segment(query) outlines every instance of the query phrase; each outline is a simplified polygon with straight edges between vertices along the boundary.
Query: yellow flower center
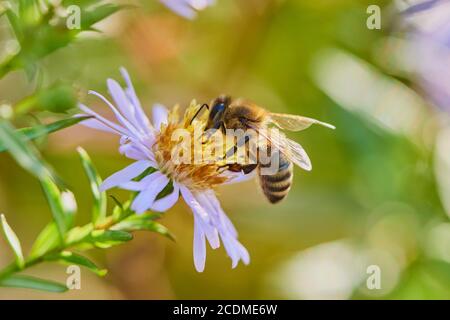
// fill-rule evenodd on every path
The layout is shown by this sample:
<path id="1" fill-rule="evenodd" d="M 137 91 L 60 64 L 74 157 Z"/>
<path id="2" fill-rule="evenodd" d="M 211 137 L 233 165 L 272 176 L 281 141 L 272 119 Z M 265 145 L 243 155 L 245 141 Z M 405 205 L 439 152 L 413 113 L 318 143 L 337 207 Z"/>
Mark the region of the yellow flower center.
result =
<path id="1" fill-rule="evenodd" d="M 215 140 L 211 139 L 202 144 L 202 136 L 208 117 L 207 113 L 200 114 L 193 120 L 194 115 L 200 107 L 194 100 L 187 109 L 182 120 L 179 119 L 179 109 L 177 105 L 169 112 L 168 123 L 161 126 L 156 142 L 153 147 L 155 158 L 159 166 L 161 172 L 165 174 L 176 182 L 183 184 L 194 190 L 207 190 L 224 183 L 229 179 L 222 174 L 225 168 L 225 161 L 205 161 L 205 155 L 210 155 L 211 151 L 214 147 Z M 214 155 L 217 159 L 221 159 L 224 155 Z"/>

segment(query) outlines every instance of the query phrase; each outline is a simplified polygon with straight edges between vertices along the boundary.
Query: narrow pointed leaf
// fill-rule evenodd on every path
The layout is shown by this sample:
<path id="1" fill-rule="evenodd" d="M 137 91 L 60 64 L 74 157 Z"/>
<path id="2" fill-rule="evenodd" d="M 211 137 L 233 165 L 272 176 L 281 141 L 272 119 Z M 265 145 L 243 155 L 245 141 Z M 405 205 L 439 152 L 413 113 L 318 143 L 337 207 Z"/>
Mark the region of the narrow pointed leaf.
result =
<path id="1" fill-rule="evenodd" d="M 85 8 L 98 2 L 98 0 L 62 0 L 62 5 L 65 7 L 67 7 L 75 4 L 80 6 L 81 7 L 85 7 Z"/>
<path id="2" fill-rule="evenodd" d="M 93 272 L 100 276 L 102 276 L 106 275 L 107 271 L 106 269 L 100 269 L 91 261 L 87 258 L 69 251 L 64 251 L 62 252 L 47 256 L 46 259 L 48 261 L 56 261 L 63 262 L 69 264 L 74 264 L 82 266 L 87 268 Z"/>
<path id="3" fill-rule="evenodd" d="M 15 130 L 8 122 L 0 120 L 0 143 L 4 148 L 8 149 L 8 151 L 18 164 L 35 176 L 40 179 L 48 179 L 52 174 L 50 170 L 39 157 L 34 148 L 26 143 L 26 139 L 23 134 Z M 58 179 L 52 178 L 56 181 Z"/>
<path id="4" fill-rule="evenodd" d="M 155 232 L 165 236 L 173 240 L 175 240 L 173 236 L 166 227 L 153 220 L 155 220 L 161 216 L 158 214 L 143 214 L 141 215 L 133 215 L 114 225 L 111 229 L 112 230 L 128 231 L 127 232 L 143 230 L 148 231 Z"/>
<path id="5" fill-rule="evenodd" d="M 90 118 L 91 117 L 73 117 L 67 119 L 59 120 L 49 124 L 26 128 L 19 129 L 19 131 L 25 135 L 27 139 L 35 139 L 44 135 L 58 131 L 74 125 L 80 122 Z"/>
<path id="6" fill-rule="evenodd" d="M 131 6 L 122 5 L 118 5 L 106 3 L 94 7 L 94 8 L 86 10 L 82 10 L 82 14 L 83 18 L 81 22 L 81 26 L 82 30 L 90 30 L 93 25 L 102 20 L 110 16 L 120 10 L 131 7 Z"/>
<path id="7" fill-rule="evenodd" d="M 100 248 L 108 248 L 115 245 L 121 244 L 128 241 L 132 240 L 133 236 L 129 233 L 124 231 L 102 230 L 94 230 L 91 234 L 89 238 L 86 242 L 92 243 L 94 245 Z"/>
<path id="8" fill-rule="evenodd" d="M 133 238 L 131 234 L 127 232 L 122 231 L 102 230 L 96 230 L 91 233 L 91 239 L 92 239 L 97 242 L 114 241 L 118 241 L 123 242 L 131 240 Z"/>
<path id="9" fill-rule="evenodd" d="M 36 239 L 30 252 L 29 257 L 31 259 L 38 257 L 40 257 L 51 250 L 57 247 L 61 243 L 59 233 L 57 226 L 55 222 L 52 222 L 46 226 L 41 232 Z"/>
<path id="10" fill-rule="evenodd" d="M 66 208 L 64 204 L 62 195 L 60 191 L 54 182 L 50 178 L 46 178 L 41 180 L 41 184 L 52 212 L 53 217 L 59 232 L 61 240 L 62 239 L 71 226 L 73 221 L 73 215 L 71 211 Z"/>
<path id="11" fill-rule="evenodd" d="M 13 30 L 18 41 L 21 42 L 23 39 L 23 32 L 19 18 L 11 9 L 6 9 L 5 12 L 7 16 L 11 26 Z"/>
<path id="12" fill-rule="evenodd" d="M 86 225 L 81 227 L 75 227 L 70 230 L 67 234 L 66 236 L 65 243 L 69 245 L 75 245 L 79 243 L 84 241 L 87 237 L 88 238 L 93 230 L 93 224 L 90 223 Z"/>
<path id="13" fill-rule="evenodd" d="M 127 217 L 133 214 L 133 212 L 131 209 L 131 201 L 127 201 L 123 204 L 118 201 L 115 197 L 111 196 L 111 197 L 116 204 L 116 206 L 114 207 L 112 216 L 114 221 L 121 221 Z"/>
<path id="14" fill-rule="evenodd" d="M 20 18 L 23 23 L 28 25 L 32 25 L 36 24 L 36 23 L 41 16 L 41 11 L 38 6 L 38 1 L 34 0 L 18 0 L 19 5 L 18 8 Z"/>
<path id="15" fill-rule="evenodd" d="M 38 138 L 49 134 L 65 128 L 69 127 L 89 118 L 90 117 L 75 117 L 77 118 L 72 118 L 61 120 L 51 123 L 47 125 L 42 125 L 26 128 L 18 129 L 17 131 L 22 134 L 25 140 L 33 140 Z M 6 146 L 3 145 L 0 140 L 0 152 L 3 152 L 7 150 Z"/>
<path id="16" fill-rule="evenodd" d="M 0 216 L 2 231 L 4 236 L 12 250 L 16 258 L 16 262 L 19 267 L 19 268 L 23 268 L 25 264 L 25 260 L 24 259 L 20 242 L 18 238 L 12 229 L 8 224 L 4 215 L 0 215 Z"/>
<path id="17" fill-rule="evenodd" d="M 91 189 L 94 199 L 94 204 L 92 217 L 92 221 L 95 226 L 102 222 L 106 216 L 107 203 L 107 199 L 106 192 L 101 192 L 99 188 L 102 182 L 102 180 L 94 167 L 90 158 L 85 150 L 81 148 L 77 148 L 78 152 L 80 156 L 84 169 L 89 180 Z"/>
<path id="18" fill-rule="evenodd" d="M 0 281 L 0 286 L 7 287 L 23 288 L 34 289 L 38 290 L 58 293 L 67 291 L 68 290 L 66 286 L 62 284 L 56 282 L 50 281 L 28 276 L 13 275 Z"/>

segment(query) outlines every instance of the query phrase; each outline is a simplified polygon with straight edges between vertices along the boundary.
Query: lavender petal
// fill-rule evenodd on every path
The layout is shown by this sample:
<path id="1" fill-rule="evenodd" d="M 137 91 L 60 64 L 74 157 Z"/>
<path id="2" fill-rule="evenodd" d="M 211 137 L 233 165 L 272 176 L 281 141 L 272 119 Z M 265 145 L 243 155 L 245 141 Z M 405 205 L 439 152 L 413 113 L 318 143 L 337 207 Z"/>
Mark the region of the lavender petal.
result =
<path id="1" fill-rule="evenodd" d="M 109 120 L 103 117 L 86 106 L 82 104 L 79 104 L 78 106 L 80 110 L 91 116 L 93 116 L 98 120 L 107 126 L 108 126 L 117 131 L 121 134 L 126 136 L 129 135 L 128 131 L 124 128 Z"/>
<path id="2" fill-rule="evenodd" d="M 127 157 L 131 159 L 138 160 L 145 160 L 149 158 L 146 153 L 145 153 L 140 149 L 133 143 L 129 143 L 127 144 L 122 144 L 119 148 L 119 152 Z"/>
<path id="3" fill-rule="evenodd" d="M 199 218 L 198 223 L 201 224 L 203 230 L 210 244 L 213 249 L 220 247 L 220 242 L 217 229 L 211 224 L 211 219 L 207 212 L 200 204 L 188 188 L 181 185 L 180 188 L 181 193 L 185 201 L 191 209 L 195 215 Z"/>
<path id="4" fill-rule="evenodd" d="M 126 94 L 134 107 L 135 111 L 136 118 L 140 125 L 140 126 L 145 132 L 150 133 L 151 125 L 149 120 L 143 110 L 139 100 L 136 94 L 130 77 L 126 69 L 122 67 L 120 71 L 127 85 Z"/>
<path id="5" fill-rule="evenodd" d="M 152 206 L 158 194 L 166 187 L 169 182 L 169 180 L 166 176 L 158 171 L 143 179 L 148 179 L 144 182 L 148 184 L 146 189 L 140 192 L 133 202 L 131 208 L 138 214 L 144 213 L 146 211 Z"/>
<path id="6" fill-rule="evenodd" d="M 152 162 L 147 160 L 140 160 L 115 173 L 109 177 L 102 183 L 100 187 L 100 191 L 105 191 L 112 188 L 125 183 L 136 177 L 143 172 L 148 168 L 152 166 Z"/>
<path id="7" fill-rule="evenodd" d="M 132 137 L 134 137 L 138 139 L 141 135 L 133 125 L 123 116 L 111 102 L 98 92 L 90 90 L 89 93 L 98 97 L 108 105 L 113 112 L 117 119 L 127 130 L 127 136 Z"/>
<path id="8" fill-rule="evenodd" d="M 80 125 L 94 129 L 107 132 L 116 134 L 120 134 L 121 133 L 117 131 L 108 126 L 96 119 L 88 119 L 81 122 L 80 121 Z M 78 117 L 87 116 L 86 114 L 78 114 L 73 117 Z"/>
<path id="9" fill-rule="evenodd" d="M 168 122 L 168 110 L 163 105 L 159 104 L 155 104 L 152 109 L 153 124 L 156 130 L 160 131 L 160 128 L 162 124 L 167 124 Z"/>
<path id="10" fill-rule="evenodd" d="M 151 207 L 150 209 L 159 212 L 164 212 L 168 210 L 178 201 L 179 195 L 179 186 L 174 181 L 173 185 L 174 189 L 172 193 L 168 195 L 161 199 L 155 201 Z"/>
<path id="11" fill-rule="evenodd" d="M 117 106 L 119 110 L 126 119 L 132 124 L 136 127 L 139 127 L 135 118 L 135 112 L 134 108 L 126 96 L 126 95 L 121 86 L 115 80 L 111 79 L 107 79 L 107 84 L 110 94 Z"/>
<path id="12" fill-rule="evenodd" d="M 194 216 L 194 230 L 193 249 L 193 253 L 194 263 L 195 267 L 198 272 L 203 272 L 205 267 L 206 257 L 206 253 L 205 234 L 199 222 L 198 221 L 200 218 Z"/>
<path id="13" fill-rule="evenodd" d="M 188 19 L 193 19 L 196 17 L 196 13 L 194 9 L 190 6 L 188 2 L 181 0 L 183 1 L 177 0 L 159 0 L 170 9 L 181 16 L 182 16 Z"/>

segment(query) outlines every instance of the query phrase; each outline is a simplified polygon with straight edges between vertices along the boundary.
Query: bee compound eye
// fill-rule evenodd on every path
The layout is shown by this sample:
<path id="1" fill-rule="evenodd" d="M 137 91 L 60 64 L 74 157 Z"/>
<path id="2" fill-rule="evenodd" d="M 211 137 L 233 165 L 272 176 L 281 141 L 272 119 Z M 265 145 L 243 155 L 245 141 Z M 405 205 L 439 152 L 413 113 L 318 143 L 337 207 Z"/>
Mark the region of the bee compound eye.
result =
<path id="1" fill-rule="evenodd" d="M 210 118 L 214 118 L 218 115 L 222 113 L 225 109 L 225 105 L 222 103 L 218 103 L 220 104 L 215 104 L 212 109 L 210 114 Z"/>

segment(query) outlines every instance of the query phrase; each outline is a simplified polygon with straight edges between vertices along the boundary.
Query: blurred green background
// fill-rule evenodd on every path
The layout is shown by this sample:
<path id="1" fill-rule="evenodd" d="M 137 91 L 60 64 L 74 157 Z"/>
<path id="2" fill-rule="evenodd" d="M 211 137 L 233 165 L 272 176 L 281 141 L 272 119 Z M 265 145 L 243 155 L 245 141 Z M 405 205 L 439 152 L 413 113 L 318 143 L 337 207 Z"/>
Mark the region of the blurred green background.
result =
<path id="1" fill-rule="evenodd" d="M 12 72 L 0 80 L 0 104 L 15 103 L 31 92 L 36 85 L 62 83 L 76 88 L 78 99 L 97 110 L 107 113 L 106 107 L 85 93 L 89 88 L 105 94 L 107 77 L 120 79 L 118 68 L 123 65 L 129 70 L 145 110 L 149 113 L 153 103 L 188 105 L 192 98 L 205 103 L 222 93 L 228 93 L 235 97 L 246 97 L 272 111 L 310 116 L 337 126 L 335 132 L 319 127 L 288 135 L 305 147 L 313 163 L 313 171 L 305 172 L 296 167 L 294 184 L 288 198 L 279 205 L 270 205 L 259 190 L 256 181 L 221 188 L 218 192 L 222 205 L 239 231 L 241 241 L 250 252 L 252 264 L 231 269 L 231 263 L 222 248 L 215 251 L 208 249 L 205 273 L 197 273 L 194 268 L 192 254 L 193 221 L 189 208 L 181 201 L 160 220 L 177 236 L 175 243 L 156 234 L 136 233 L 134 241 L 108 250 L 95 250 L 90 253 L 92 259 L 110 270 L 104 279 L 82 270 L 82 289 L 58 295 L 18 289 L 0 289 L 0 298 L 115 299 L 382 299 L 450 299 L 450 225 L 448 221 L 450 172 L 448 133 L 438 120 L 447 117 L 423 99 L 406 75 L 398 72 L 392 44 L 391 2 L 370 0 L 275 0 L 219 1 L 192 21 L 178 17 L 155 0 L 130 1 L 133 7 L 118 12 L 96 26 L 102 33 L 83 33 L 76 42 L 49 55 L 41 62 L 39 80 L 29 81 L 23 71 Z M 80 224 L 88 221 L 92 202 L 87 182 L 75 150 L 80 145 L 87 150 L 103 178 L 122 168 L 130 162 L 117 153 L 118 137 L 75 126 L 36 141 L 39 149 L 76 195 L 80 213 L 76 218 Z M 39 232 L 52 217 L 38 182 L 18 166 L 7 153 L 0 153 L 0 208 L 21 239 L 24 248 L 29 248 Z M 30 270 L 32 274 L 66 282 L 65 266 L 46 264 Z M 368 30 L 366 7 L 376 3 L 383 8 L 383 29 Z M 369 290 L 366 285 L 369 265 L 378 265 L 381 271 L 381 289 Z M 0 17 L 0 50 L 5 50 L 10 43 L 6 18 Z M 12 258 L 0 239 L 0 266 L 6 265 Z M 45 111 L 38 115 L 47 122 L 62 117 Z M 115 189 L 108 193 L 126 201 L 127 192 Z M 18 120 L 18 125 L 36 122 L 32 114 Z"/>

